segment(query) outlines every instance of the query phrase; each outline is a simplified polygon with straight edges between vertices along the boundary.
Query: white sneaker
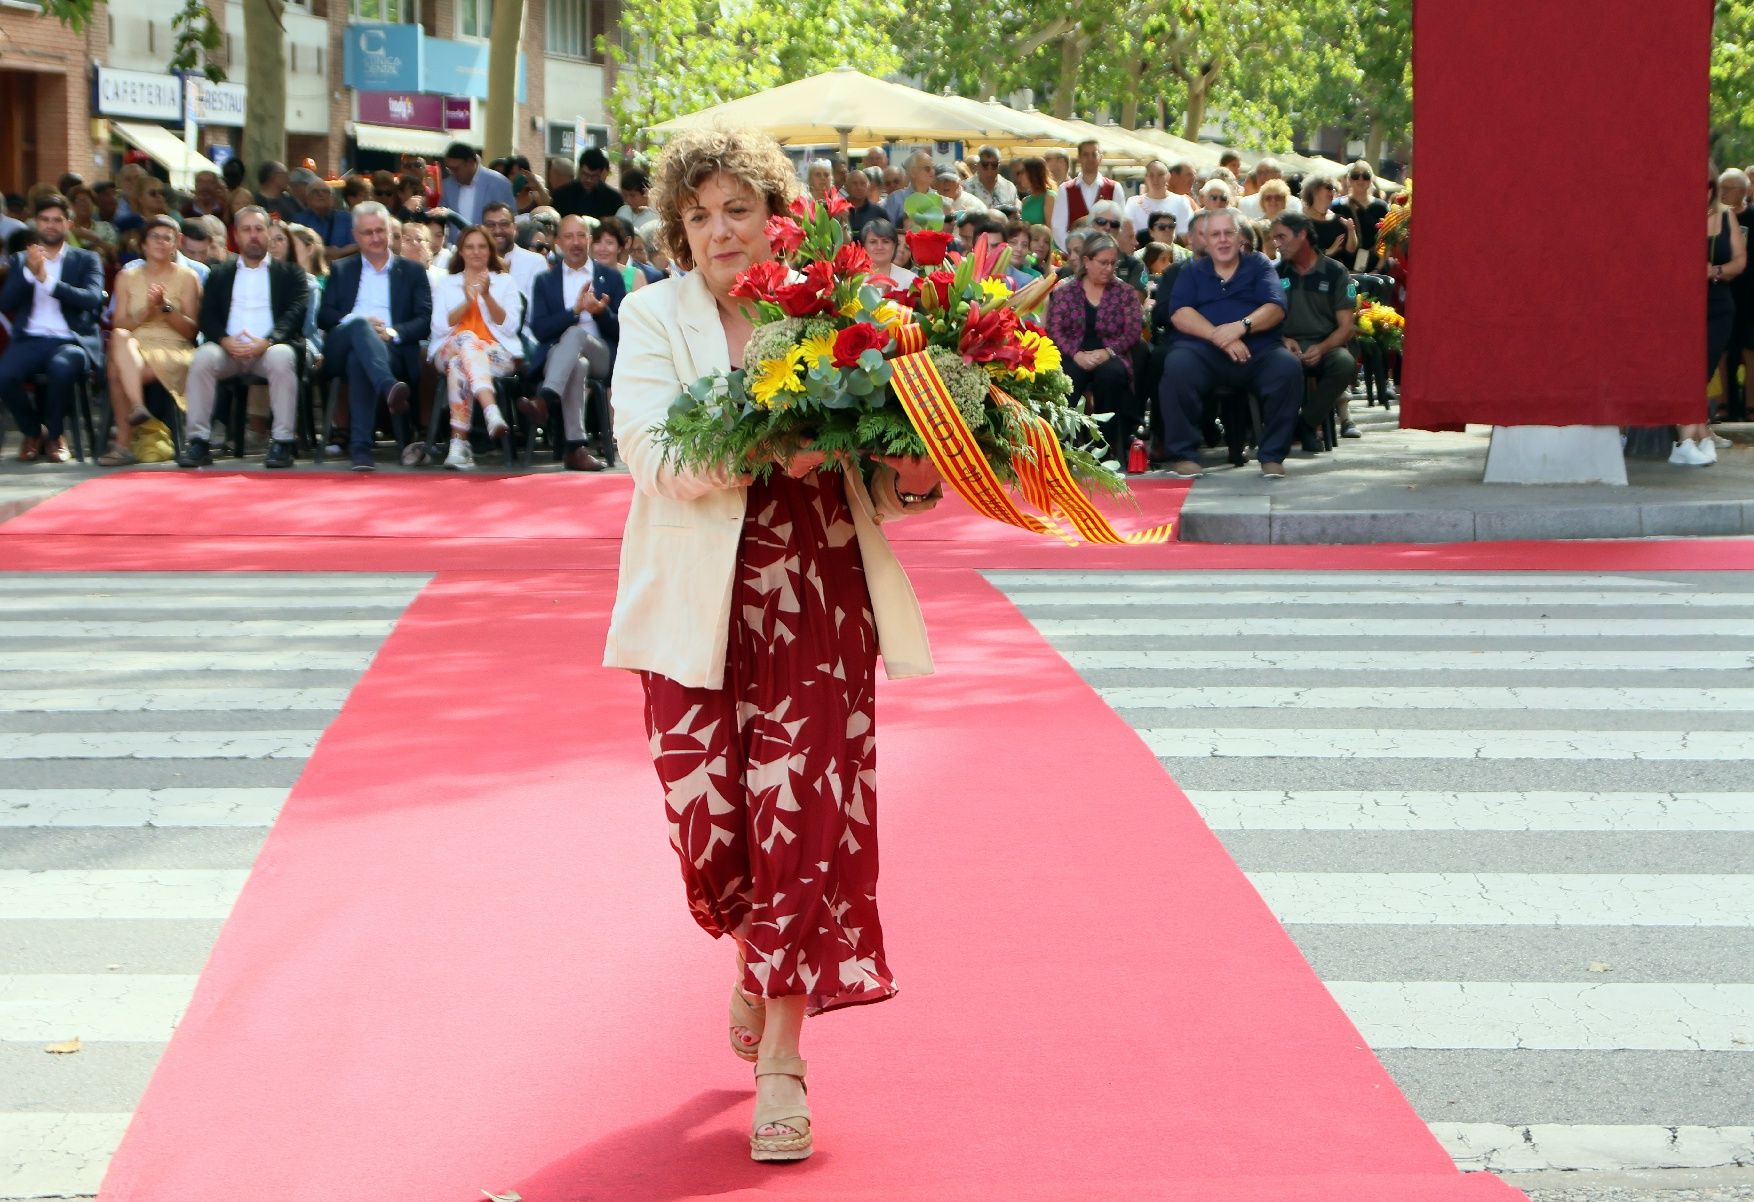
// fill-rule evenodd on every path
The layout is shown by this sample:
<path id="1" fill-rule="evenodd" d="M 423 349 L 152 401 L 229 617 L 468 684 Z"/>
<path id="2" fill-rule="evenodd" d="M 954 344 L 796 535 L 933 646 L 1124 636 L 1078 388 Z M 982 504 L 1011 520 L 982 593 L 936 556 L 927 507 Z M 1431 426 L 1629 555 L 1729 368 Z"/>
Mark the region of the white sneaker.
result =
<path id="1" fill-rule="evenodd" d="M 497 404 L 489 404 L 483 407 L 483 412 L 488 438 L 498 440 L 506 429 L 507 424 L 500 412 Z"/>
<path id="2" fill-rule="evenodd" d="M 451 439 L 449 446 L 449 450 L 444 463 L 444 467 L 455 470 L 473 470 L 475 466 L 470 445 L 467 440 L 457 439 Z"/>
<path id="3" fill-rule="evenodd" d="M 1706 466 L 1709 462 L 1693 440 L 1684 440 L 1674 444 L 1669 460 L 1670 465 L 1683 466 Z"/>
<path id="4" fill-rule="evenodd" d="M 1734 445 L 1733 441 L 1718 434 L 1714 431 L 1712 435 L 1712 443 L 1718 449 L 1728 449 Z"/>
<path id="5" fill-rule="evenodd" d="M 1710 438 L 1700 438 L 1695 444 L 1701 455 L 1705 464 L 1714 464 L 1718 461 L 1717 447 L 1714 441 Z"/>

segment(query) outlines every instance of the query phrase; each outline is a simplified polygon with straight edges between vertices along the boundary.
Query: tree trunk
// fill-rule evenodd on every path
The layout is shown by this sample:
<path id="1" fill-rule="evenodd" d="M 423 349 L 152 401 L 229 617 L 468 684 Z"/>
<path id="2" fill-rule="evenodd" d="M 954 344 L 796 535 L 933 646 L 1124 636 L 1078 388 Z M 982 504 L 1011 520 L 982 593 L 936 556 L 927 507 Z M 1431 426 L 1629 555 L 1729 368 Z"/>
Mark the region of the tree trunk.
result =
<path id="1" fill-rule="evenodd" d="M 522 39 L 524 0 L 495 0 L 492 16 L 488 90 L 485 118 L 484 144 L 485 158 L 490 159 L 517 154 L 517 123 L 518 107 L 516 97 L 517 61 Z"/>
<path id="2" fill-rule="evenodd" d="M 1064 120 L 1072 116 L 1074 100 L 1083 51 L 1084 38 L 1081 30 L 1074 29 L 1067 32 L 1061 39 L 1061 59 L 1059 73 L 1052 104 L 1051 115 Z"/>
<path id="3" fill-rule="evenodd" d="M 1369 162 L 1374 172 L 1380 170 L 1380 166 L 1385 139 L 1383 131 L 1379 123 L 1373 121 L 1366 136 L 1364 159 Z"/>
<path id="4" fill-rule="evenodd" d="M 287 77 L 282 0 L 244 0 L 243 8 L 247 88 L 245 123 L 241 154 L 251 173 L 249 178 L 253 186 L 255 166 L 268 161 L 284 161 L 286 153 L 286 110 L 284 81 Z"/>
<path id="5" fill-rule="evenodd" d="M 1198 141 L 1205 119 L 1205 112 L 1207 107 L 1209 83 L 1203 75 L 1189 81 L 1186 110 L 1184 120 L 1183 138 L 1192 141 Z"/>
<path id="6" fill-rule="evenodd" d="M 1128 64 L 1124 94 L 1119 121 L 1124 128 L 1131 130 L 1138 128 L 1138 116 L 1140 105 L 1140 89 L 1144 66 L 1143 61 L 1135 57 Z"/>

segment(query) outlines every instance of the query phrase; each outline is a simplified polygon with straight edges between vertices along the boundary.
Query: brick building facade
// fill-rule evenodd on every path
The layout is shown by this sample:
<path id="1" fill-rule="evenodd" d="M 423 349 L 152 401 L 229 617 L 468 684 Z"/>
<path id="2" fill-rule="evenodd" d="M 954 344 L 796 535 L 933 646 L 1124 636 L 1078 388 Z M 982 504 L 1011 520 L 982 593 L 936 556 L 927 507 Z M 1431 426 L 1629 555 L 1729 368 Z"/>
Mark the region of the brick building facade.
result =
<path id="1" fill-rule="evenodd" d="M 88 174 L 94 169 L 87 63 L 101 52 L 106 22 L 106 6 L 99 4 L 92 20 L 82 32 L 73 32 L 54 19 L 19 3 L 0 7 L 0 178 L 8 189 L 22 191 L 27 181 L 52 180 L 70 168 Z"/>

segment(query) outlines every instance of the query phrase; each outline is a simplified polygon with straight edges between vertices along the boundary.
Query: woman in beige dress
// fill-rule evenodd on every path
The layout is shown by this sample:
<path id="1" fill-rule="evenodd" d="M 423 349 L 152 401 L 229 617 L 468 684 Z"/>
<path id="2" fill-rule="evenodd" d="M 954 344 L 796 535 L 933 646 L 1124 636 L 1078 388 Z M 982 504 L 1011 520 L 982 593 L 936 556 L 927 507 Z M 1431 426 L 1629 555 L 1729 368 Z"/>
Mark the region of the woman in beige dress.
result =
<path id="1" fill-rule="evenodd" d="M 98 461 L 103 467 L 123 466 L 137 462 L 131 447 L 133 429 L 150 419 L 144 403 L 144 387 L 155 380 L 166 389 L 180 409 L 185 405 L 184 392 L 198 327 L 200 284 L 194 272 L 176 260 L 180 229 L 176 220 L 167 216 L 150 217 L 142 231 L 143 265 L 117 274 L 115 317 L 108 358 L 109 393 L 115 417 L 115 443 Z"/>

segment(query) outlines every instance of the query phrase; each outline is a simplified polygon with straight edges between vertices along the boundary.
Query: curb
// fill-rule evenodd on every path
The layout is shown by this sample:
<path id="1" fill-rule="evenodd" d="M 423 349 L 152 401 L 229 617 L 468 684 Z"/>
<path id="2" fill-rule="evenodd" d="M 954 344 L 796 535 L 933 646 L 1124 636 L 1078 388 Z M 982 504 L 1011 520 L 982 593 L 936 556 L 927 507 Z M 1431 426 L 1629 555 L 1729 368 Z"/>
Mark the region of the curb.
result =
<path id="1" fill-rule="evenodd" d="M 1754 502 L 1740 501 L 1647 503 L 1616 508 L 1573 507 L 1553 509 L 1406 511 L 1346 510 L 1271 512 L 1268 497 L 1258 507 L 1229 504 L 1202 510 L 1191 496 L 1181 515 L 1181 541 L 1230 544 L 1298 544 L 1441 543 L 1483 541 L 1622 539 L 1653 537 L 1721 537 L 1754 534 Z"/>

